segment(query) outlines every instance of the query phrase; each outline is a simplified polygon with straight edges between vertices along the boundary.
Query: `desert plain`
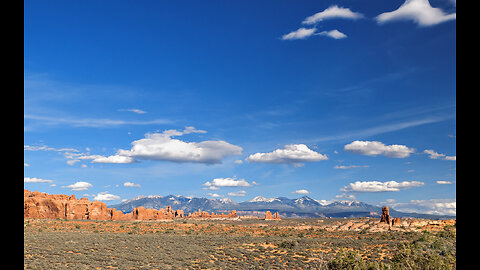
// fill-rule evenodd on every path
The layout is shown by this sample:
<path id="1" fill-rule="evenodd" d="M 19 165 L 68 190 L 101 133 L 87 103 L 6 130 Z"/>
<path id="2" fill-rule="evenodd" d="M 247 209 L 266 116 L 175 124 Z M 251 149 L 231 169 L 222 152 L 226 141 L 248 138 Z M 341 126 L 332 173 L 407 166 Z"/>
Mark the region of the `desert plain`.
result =
<path id="1" fill-rule="evenodd" d="M 405 219 L 398 225 L 381 224 L 377 218 L 334 219 L 328 218 L 265 220 L 261 218 L 245 218 L 239 217 L 232 219 L 194 219 L 180 218 L 169 220 L 117 221 L 50 219 L 24 219 L 24 269 L 456 269 L 456 221 Z"/>

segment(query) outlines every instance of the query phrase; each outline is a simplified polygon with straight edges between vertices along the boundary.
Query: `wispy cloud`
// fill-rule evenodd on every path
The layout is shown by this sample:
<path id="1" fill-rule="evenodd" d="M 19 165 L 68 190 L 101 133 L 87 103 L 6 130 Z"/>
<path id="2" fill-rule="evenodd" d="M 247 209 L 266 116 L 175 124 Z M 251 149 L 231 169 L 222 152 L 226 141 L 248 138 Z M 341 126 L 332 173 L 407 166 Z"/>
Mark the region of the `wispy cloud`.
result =
<path id="1" fill-rule="evenodd" d="M 147 112 L 143 110 L 137 109 L 120 109 L 117 111 L 123 111 L 132 112 L 138 114 L 146 114 Z"/>
<path id="2" fill-rule="evenodd" d="M 327 31 L 317 32 L 317 28 L 312 28 L 308 29 L 303 27 L 296 30 L 282 36 L 281 40 L 289 40 L 306 39 L 311 36 L 315 35 L 316 36 L 326 36 L 335 39 L 340 39 L 347 38 L 347 35 L 341 32 L 336 29 Z"/>
<path id="3" fill-rule="evenodd" d="M 329 19 L 334 19 L 338 18 L 343 19 L 350 19 L 354 20 L 359 19 L 364 17 L 361 13 L 351 11 L 349 8 L 338 7 L 337 5 L 333 5 L 324 10 L 306 18 L 302 23 L 305 24 L 313 24 Z"/>
<path id="4" fill-rule="evenodd" d="M 456 156 L 446 156 L 448 155 L 438 153 L 433 150 L 427 150 L 429 149 L 425 150 L 424 149 L 424 153 L 429 155 L 429 158 L 432 159 L 438 159 L 445 160 L 456 161 Z"/>
<path id="5" fill-rule="evenodd" d="M 417 25 L 425 27 L 426 26 L 431 26 L 442 23 L 448 21 L 456 19 L 456 13 L 448 14 L 444 13 L 440 8 L 433 8 L 430 4 L 428 0 L 406 0 L 398 9 L 390 12 L 386 12 L 379 15 L 375 18 L 378 24 L 383 24 L 388 22 L 404 20 L 409 20 L 415 22 Z"/>
<path id="6" fill-rule="evenodd" d="M 24 183 L 49 183 L 53 182 L 53 180 L 43 179 L 33 177 L 33 178 L 28 177 L 24 177 Z"/>
<path id="7" fill-rule="evenodd" d="M 173 121 L 166 119 L 158 119 L 138 121 L 133 121 L 113 119 L 103 118 L 86 118 L 64 117 L 43 116 L 37 115 L 25 114 L 23 119 L 37 121 L 44 125 L 48 126 L 52 126 L 65 125 L 75 127 L 91 127 L 102 128 L 115 127 L 127 125 L 146 125 L 167 124 L 171 124 Z"/>
<path id="8" fill-rule="evenodd" d="M 303 27 L 296 30 L 282 36 L 281 40 L 288 40 L 305 39 L 311 36 L 315 33 L 316 29 L 317 28 L 309 28 L 311 29 L 303 28 Z"/>
<path id="9" fill-rule="evenodd" d="M 31 145 L 24 145 L 24 151 L 46 151 L 65 152 L 80 152 L 76 149 L 70 148 L 57 148 L 51 147 L 44 145 L 39 146 Z"/>
<path id="10" fill-rule="evenodd" d="M 230 192 L 226 195 L 231 196 L 235 196 L 233 197 L 237 196 L 237 197 L 241 196 L 245 196 L 247 192 L 242 190 L 241 191 L 231 192 Z"/>
<path id="11" fill-rule="evenodd" d="M 363 168 L 368 168 L 371 166 L 367 165 L 336 165 L 335 164 L 334 169 L 341 169 L 345 170 L 346 169 Z"/>
<path id="12" fill-rule="evenodd" d="M 366 128 L 338 134 L 314 138 L 302 140 L 302 141 L 307 142 L 313 142 L 338 141 L 342 141 L 354 138 L 364 138 L 381 134 L 397 131 L 405 129 L 424 125 L 434 123 L 441 122 L 456 117 L 453 115 L 445 115 L 441 116 L 423 117 L 419 119 L 411 120 L 399 121 L 399 122 L 381 125 Z"/>
<path id="13" fill-rule="evenodd" d="M 326 36 L 335 39 L 340 39 L 347 38 L 347 35 L 335 29 L 333 30 L 328 31 L 324 31 L 314 34 L 317 35 L 322 36 Z"/>

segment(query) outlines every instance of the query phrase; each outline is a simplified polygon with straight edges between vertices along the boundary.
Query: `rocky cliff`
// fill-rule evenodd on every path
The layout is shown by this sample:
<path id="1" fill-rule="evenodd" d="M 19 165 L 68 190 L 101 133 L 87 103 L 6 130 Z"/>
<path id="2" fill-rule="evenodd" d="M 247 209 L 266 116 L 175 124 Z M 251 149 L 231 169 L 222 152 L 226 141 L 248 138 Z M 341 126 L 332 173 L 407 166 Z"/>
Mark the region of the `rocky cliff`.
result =
<path id="1" fill-rule="evenodd" d="M 163 209 L 147 209 L 143 207 L 137 207 L 131 212 L 126 214 L 114 208 L 107 208 L 105 203 L 97 201 L 90 202 L 87 198 L 76 199 L 75 195 L 52 195 L 35 191 L 34 192 L 24 189 L 24 218 L 60 219 L 95 220 L 158 220 L 188 217 L 197 218 L 236 218 L 237 216 L 235 209 L 228 214 L 219 214 L 203 212 L 198 213 L 196 212 L 189 215 L 185 215 L 183 210 L 173 210 L 170 205 Z"/>

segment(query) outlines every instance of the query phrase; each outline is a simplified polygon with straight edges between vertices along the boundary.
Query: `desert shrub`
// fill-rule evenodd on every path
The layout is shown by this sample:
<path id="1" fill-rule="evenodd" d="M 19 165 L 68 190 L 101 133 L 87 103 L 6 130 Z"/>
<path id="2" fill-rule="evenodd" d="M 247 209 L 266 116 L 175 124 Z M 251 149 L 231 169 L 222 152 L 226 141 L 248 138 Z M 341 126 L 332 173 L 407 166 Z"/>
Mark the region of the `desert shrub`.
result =
<path id="1" fill-rule="evenodd" d="M 279 243 L 278 247 L 281 248 L 290 249 L 294 248 L 297 244 L 295 241 L 281 241 L 283 242 Z"/>
<path id="2" fill-rule="evenodd" d="M 436 235 L 443 238 L 447 238 L 452 239 L 456 237 L 456 232 L 451 228 L 454 226 L 445 226 L 443 231 L 441 231 Z"/>
<path id="3" fill-rule="evenodd" d="M 373 262 L 368 262 L 364 261 L 357 251 L 347 251 L 343 248 L 336 257 L 328 262 L 327 263 L 327 269 L 338 270 L 342 269 L 353 270 L 362 270 L 385 269 L 390 269 L 389 265 L 372 261 Z"/>
<path id="4" fill-rule="evenodd" d="M 392 266 L 396 269 L 454 269 L 454 264 L 451 263 L 454 259 L 450 254 L 440 253 L 429 251 L 425 251 L 417 248 L 411 244 L 405 244 L 394 256 L 392 260 Z"/>
<path id="5" fill-rule="evenodd" d="M 343 248 L 336 257 L 327 264 L 328 269 L 360 269 L 364 269 L 366 268 L 365 263 L 357 252 L 346 252 Z"/>
<path id="6" fill-rule="evenodd" d="M 422 269 L 456 269 L 456 237 L 455 232 L 451 231 L 447 228 L 445 231 L 441 232 L 436 235 L 426 232 L 410 243 L 405 243 L 399 246 L 392 259 L 392 266 L 395 268 Z"/>

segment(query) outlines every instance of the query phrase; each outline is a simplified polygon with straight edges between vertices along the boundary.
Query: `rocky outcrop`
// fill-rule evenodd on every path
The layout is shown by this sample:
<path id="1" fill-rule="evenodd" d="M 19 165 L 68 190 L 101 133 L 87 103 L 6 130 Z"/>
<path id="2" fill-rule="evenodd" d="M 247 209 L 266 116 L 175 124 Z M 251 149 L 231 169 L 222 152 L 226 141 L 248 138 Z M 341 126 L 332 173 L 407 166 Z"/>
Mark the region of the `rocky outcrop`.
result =
<path id="1" fill-rule="evenodd" d="M 391 224 L 390 223 L 390 218 L 389 211 L 389 207 L 385 206 L 383 207 L 382 208 L 382 213 L 380 222 L 383 223 Z"/>
<path id="2" fill-rule="evenodd" d="M 209 212 L 201 211 L 200 208 L 197 212 L 193 212 L 188 215 L 187 217 L 190 218 L 236 218 L 237 216 L 236 210 L 232 210 L 230 213 L 226 214 L 220 213 L 221 214 L 213 213 L 207 213 Z"/>
<path id="3" fill-rule="evenodd" d="M 265 214 L 265 220 L 279 220 L 280 218 L 278 212 L 277 212 L 272 215 L 270 211 L 266 211 Z"/>
<path id="4" fill-rule="evenodd" d="M 353 219 L 345 219 L 327 223 L 329 224 L 321 225 L 313 226 L 316 229 L 328 231 L 340 231 L 373 232 L 371 233 L 393 231 L 406 232 L 410 231 L 419 232 L 426 230 L 431 231 L 439 231 L 444 230 L 445 226 L 450 226 L 453 230 L 457 230 L 455 226 L 457 220 L 433 220 L 425 219 L 405 218 L 400 220 L 396 218 L 392 219 L 393 225 L 382 222 L 378 222 L 378 218 L 355 218 Z"/>
<path id="5" fill-rule="evenodd" d="M 392 218 L 391 221 L 391 225 L 401 225 L 401 219 L 399 218 Z"/>
<path id="6" fill-rule="evenodd" d="M 389 214 L 389 207 L 385 206 L 383 207 L 382 208 L 382 213 L 380 221 L 380 223 L 385 223 L 389 225 L 401 225 L 401 219 L 397 217 L 398 218 L 391 218 Z"/>
<path id="7" fill-rule="evenodd" d="M 237 216 L 235 209 L 227 214 L 221 214 L 202 212 L 200 211 L 186 216 L 183 210 L 173 210 L 170 205 L 163 209 L 147 209 L 143 207 L 134 208 L 132 212 L 126 214 L 114 208 L 107 208 L 105 203 L 98 201 L 91 202 L 86 198 L 76 199 L 75 195 L 52 195 L 35 191 L 34 192 L 24 189 L 24 218 L 58 219 L 95 220 L 166 220 L 176 218 L 192 217 L 203 218 L 236 218 Z"/>

